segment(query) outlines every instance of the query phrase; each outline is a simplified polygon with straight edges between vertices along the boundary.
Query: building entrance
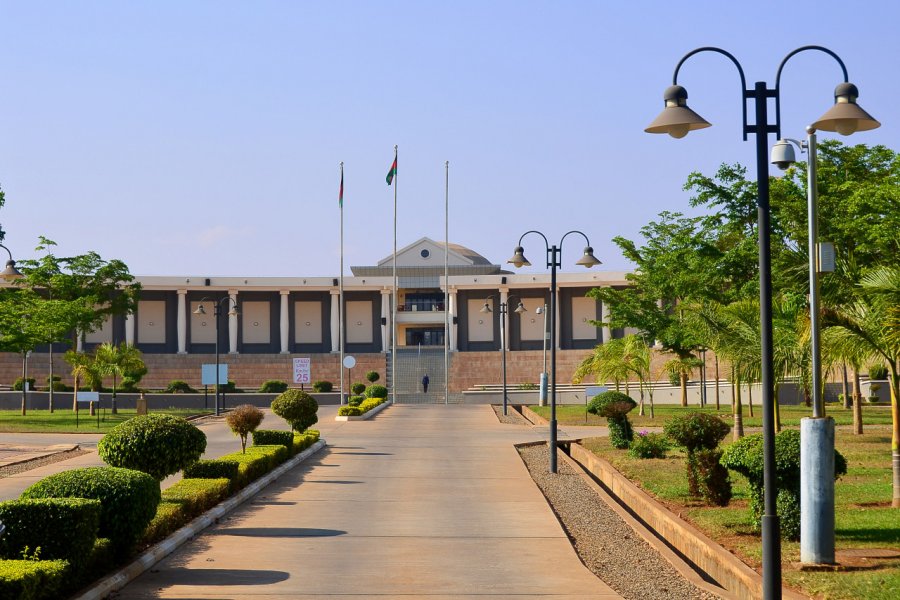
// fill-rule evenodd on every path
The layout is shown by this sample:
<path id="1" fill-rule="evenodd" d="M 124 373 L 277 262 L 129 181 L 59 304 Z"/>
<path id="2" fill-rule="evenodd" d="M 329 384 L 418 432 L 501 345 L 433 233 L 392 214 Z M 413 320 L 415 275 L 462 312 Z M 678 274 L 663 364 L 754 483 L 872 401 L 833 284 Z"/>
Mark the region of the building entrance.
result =
<path id="1" fill-rule="evenodd" d="M 444 332 L 443 328 L 406 328 L 406 346 L 444 346 Z"/>

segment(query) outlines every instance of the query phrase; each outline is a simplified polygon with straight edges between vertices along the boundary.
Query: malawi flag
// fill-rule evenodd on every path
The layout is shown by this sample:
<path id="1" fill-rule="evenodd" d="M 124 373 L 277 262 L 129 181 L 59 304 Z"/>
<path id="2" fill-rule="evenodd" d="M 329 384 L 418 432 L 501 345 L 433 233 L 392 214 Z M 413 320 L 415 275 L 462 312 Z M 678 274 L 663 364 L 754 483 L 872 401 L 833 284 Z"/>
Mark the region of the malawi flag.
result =
<path id="1" fill-rule="evenodd" d="M 386 177 L 386 181 L 388 185 L 391 185 L 394 178 L 397 173 L 397 159 L 395 155 L 395 158 L 388 173 Z"/>
<path id="2" fill-rule="evenodd" d="M 341 177 L 339 195 L 339 207 L 342 207 L 343 203 L 344 187 L 344 182 L 343 169 L 341 172 Z"/>

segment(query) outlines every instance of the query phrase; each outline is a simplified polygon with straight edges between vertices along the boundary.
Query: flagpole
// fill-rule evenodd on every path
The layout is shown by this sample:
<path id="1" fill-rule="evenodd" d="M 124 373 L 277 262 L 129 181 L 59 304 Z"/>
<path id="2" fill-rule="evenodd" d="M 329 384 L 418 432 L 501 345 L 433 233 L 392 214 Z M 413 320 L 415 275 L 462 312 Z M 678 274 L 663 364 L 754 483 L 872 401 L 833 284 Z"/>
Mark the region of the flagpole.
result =
<path id="1" fill-rule="evenodd" d="M 397 185 L 398 172 L 395 172 L 392 181 L 394 190 L 393 247 L 393 279 L 392 302 L 391 339 L 392 344 L 391 363 L 391 377 L 392 399 L 394 403 L 397 403 L 396 390 L 396 363 L 397 359 L 396 350 L 396 339 L 397 329 L 396 325 L 397 313 L 397 303 L 398 299 L 397 292 Z M 394 164 L 396 164 L 398 159 L 398 145 L 394 146 L 395 153 Z"/>
<path id="2" fill-rule="evenodd" d="M 344 271 L 343 260 L 344 244 L 343 199 L 344 162 L 340 161 L 340 172 L 341 178 L 339 203 L 340 217 L 340 264 L 339 287 L 339 328 L 338 326 L 340 361 L 339 365 L 340 381 L 340 389 L 341 395 L 339 404 L 344 405 L 345 394 L 344 354 L 345 349 L 344 344 L 344 296 L 343 283 Z"/>
<path id="3" fill-rule="evenodd" d="M 449 339 L 450 329 L 449 296 L 449 161 L 445 161 L 445 251 L 444 296 L 445 328 L 444 342 L 445 384 L 445 405 L 449 405 L 449 387 L 450 383 L 449 360 Z"/>

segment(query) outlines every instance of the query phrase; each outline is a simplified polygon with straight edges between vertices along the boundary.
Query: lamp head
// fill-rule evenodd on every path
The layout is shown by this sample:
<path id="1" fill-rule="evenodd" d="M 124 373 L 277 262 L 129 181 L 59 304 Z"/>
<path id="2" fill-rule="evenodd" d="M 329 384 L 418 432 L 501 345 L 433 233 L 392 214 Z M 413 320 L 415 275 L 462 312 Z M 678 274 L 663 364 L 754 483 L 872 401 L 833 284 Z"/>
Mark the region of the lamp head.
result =
<path id="1" fill-rule="evenodd" d="M 230 317 L 235 317 L 239 316 L 239 312 L 237 311 L 236 307 L 232 307 L 228 313 L 226 314 Z"/>
<path id="2" fill-rule="evenodd" d="M 857 104 L 858 89 L 853 83 L 844 82 L 835 87 L 835 104 L 815 122 L 810 126 L 816 129 L 836 132 L 841 135 L 849 135 L 858 131 L 864 131 L 878 128 L 881 124 Z"/>
<path id="3" fill-rule="evenodd" d="M 200 315 L 205 315 L 206 313 L 204 308 L 202 304 L 199 304 L 197 308 L 193 311 L 193 314 Z"/>
<path id="4" fill-rule="evenodd" d="M 487 300 L 486 299 L 483 306 L 480 310 L 481 313 L 492 313 L 492 310 Z"/>
<path id="5" fill-rule="evenodd" d="M 586 246 L 583 255 L 576 263 L 578 265 L 584 266 L 588 268 L 598 265 L 602 264 L 593 254 L 593 248 L 589 246 Z"/>
<path id="6" fill-rule="evenodd" d="M 543 314 L 544 312 L 544 307 L 542 306 L 538 306 L 535 310 L 536 314 Z"/>
<path id="7" fill-rule="evenodd" d="M 0 277 L 6 281 L 11 281 L 23 278 L 25 276 L 16 268 L 16 264 L 14 260 L 10 258 L 6 263 L 5 269 L 0 273 Z"/>
<path id="8" fill-rule="evenodd" d="M 664 109 L 644 131 L 648 133 L 666 133 L 675 138 L 682 138 L 690 131 L 711 126 L 711 124 L 701 117 L 687 106 L 688 95 L 685 88 L 677 85 L 667 87 L 664 93 Z"/>
<path id="9" fill-rule="evenodd" d="M 514 249 L 514 253 L 513 257 L 506 262 L 512 264 L 517 268 L 524 266 L 531 266 L 531 264 L 524 255 L 524 250 L 522 246 L 518 246 Z"/>
<path id="10" fill-rule="evenodd" d="M 514 311 L 515 313 L 520 314 L 527 312 L 527 309 L 521 301 L 520 300 L 517 307 Z"/>
<path id="11" fill-rule="evenodd" d="M 771 163 L 775 165 L 780 169 L 785 170 L 790 166 L 796 162 L 796 155 L 793 146 L 789 141 L 782 139 L 777 142 L 773 147 L 771 153 Z"/>

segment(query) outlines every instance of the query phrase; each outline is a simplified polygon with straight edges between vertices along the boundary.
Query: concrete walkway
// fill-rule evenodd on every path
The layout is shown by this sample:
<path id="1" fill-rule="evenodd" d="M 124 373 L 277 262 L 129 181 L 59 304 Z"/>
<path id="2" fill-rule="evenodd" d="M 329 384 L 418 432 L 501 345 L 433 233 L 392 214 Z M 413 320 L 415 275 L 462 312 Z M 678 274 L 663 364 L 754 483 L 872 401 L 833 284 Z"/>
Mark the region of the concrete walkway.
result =
<path id="1" fill-rule="evenodd" d="M 608 599 L 620 597 L 582 565 L 557 520 L 519 458 L 513 443 L 545 438 L 547 429 L 499 424 L 490 406 L 398 405 L 389 408 L 370 421 L 337 423 L 322 418 L 318 426 L 329 446 L 123 589 L 117 598 L 267 599 L 347 597 L 500 598 Z"/>

